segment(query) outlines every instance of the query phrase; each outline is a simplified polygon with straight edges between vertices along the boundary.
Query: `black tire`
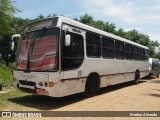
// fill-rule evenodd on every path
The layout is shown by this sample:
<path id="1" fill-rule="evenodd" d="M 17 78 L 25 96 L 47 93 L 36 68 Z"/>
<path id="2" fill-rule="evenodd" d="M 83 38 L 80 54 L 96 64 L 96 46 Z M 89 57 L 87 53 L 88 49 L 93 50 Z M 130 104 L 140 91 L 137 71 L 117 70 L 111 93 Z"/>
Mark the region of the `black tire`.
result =
<path id="1" fill-rule="evenodd" d="M 89 75 L 86 82 L 84 96 L 87 97 L 91 97 L 95 95 L 100 89 L 100 79 L 99 75 L 95 74 L 90 74 L 92 75 Z"/>
<path id="2" fill-rule="evenodd" d="M 138 84 L 140 79 L 140 73 L 141 72 L 137 71 L 135 73 L 134 81 L 133 79 L 133 84 Z"/>
<path id="3" fill-rule="evenodd" d="M 152 79 L 153 74 L 152 76 L 150 73 L 149 78 L 150 79 Z"/>
<path id="4" fill-rule="evenodd" d="M 157 78 L 159 78 L 159 74 L 158 73 Z"/>

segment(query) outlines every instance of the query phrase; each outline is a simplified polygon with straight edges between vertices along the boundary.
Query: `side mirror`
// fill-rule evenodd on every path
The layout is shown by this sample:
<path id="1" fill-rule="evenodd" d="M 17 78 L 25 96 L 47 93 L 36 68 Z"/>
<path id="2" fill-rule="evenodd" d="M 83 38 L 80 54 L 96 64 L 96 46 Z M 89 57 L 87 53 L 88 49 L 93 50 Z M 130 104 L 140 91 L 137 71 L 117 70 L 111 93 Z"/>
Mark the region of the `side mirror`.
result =
<path id="1" fill-rule="evenodd" d="M 70 46 L 71 42 L 71 36 L 70 35 L 66 35 L 65 38 L 65 46 Z"/>
<path id="2" fill-rule="evenodd" d="M 12 39 L 11 48 L 13 52 L 15 45 L 15 40 L 13 39 L 18 38 L 19 39 L 20 38 L 20 34 L 14 34 L 13 36 L 12 34 Z"/>
<path id="3" fill-rule="evenodd" d="M 13 41 L 11 45 L 11 50 L 13 51 L 15 46 Z"/>

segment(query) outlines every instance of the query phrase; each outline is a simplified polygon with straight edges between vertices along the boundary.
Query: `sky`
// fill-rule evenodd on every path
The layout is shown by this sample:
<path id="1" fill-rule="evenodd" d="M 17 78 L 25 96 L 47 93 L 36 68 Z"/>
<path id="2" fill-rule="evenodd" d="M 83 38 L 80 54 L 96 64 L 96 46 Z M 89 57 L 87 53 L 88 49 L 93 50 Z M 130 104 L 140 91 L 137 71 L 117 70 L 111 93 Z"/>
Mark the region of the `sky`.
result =
<path id="1" fill-rule="evenodd" d="M 117 29 L 122 28 L 126 31 L 134 29 L 138 30 L 141 33 L 148 35 L 152 41 L 158 40 L 160 43 L 160 0 L 16 0 L 16 2 L 12 4 L 22 11 L 15 14 L 16 17 L 35 19 L 38 15 L 42 14 L 43 16 L 47 16 L 54 13 L 58 15 L 63 15 L 69 18 L 78 18 L 83 15 L 87 14 L 92 16 L 96 20 L 101 20 L 105 22 L 113 23 L 116 25 Z"/>

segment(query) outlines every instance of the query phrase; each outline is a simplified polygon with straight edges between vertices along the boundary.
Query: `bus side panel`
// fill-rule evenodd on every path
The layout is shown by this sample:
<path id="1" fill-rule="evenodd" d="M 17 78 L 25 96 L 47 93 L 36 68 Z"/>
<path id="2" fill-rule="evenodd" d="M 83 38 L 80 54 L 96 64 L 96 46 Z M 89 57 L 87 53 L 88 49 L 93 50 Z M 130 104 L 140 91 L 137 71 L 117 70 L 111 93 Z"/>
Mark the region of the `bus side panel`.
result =
<path id="1" fill-rule="evenodd" d="M 86 79 L 84 78 L 81 79 L 67 80 L 64 82 L 59 82 L 58 87 L 59 87 L 58 90 L 58 97 L 61 97 L 70 95 L 78 93 L 83 92 L 85 91 L 85 87 Z"/>
<path id="2" fill-rule="evenodd" d="M 101 87 L 105 87 L 111 85 L 113 85 L 126 82 L 128 81 L 132 81 L 134 78 L 134 73 L 127 73 L 125 74 L 121 74 L 109 75 L 101 77 Z M 105 80 L 105 84 L 104 82 Z"/>
<path id="3" fill-rule="evenodd" d="M 101 87 L 104 87 L 108 85 L 112 85 L 121 83 L 134 80 L 135 75 L 135 71 L 138 70 L 140 71 L 140 76 L 141 78 L 147 75 L 149 70 L 149 65 L 147 61 L 142 61 L 124 60 L 108 59 L 96 58 L 86 58 L 85 61 L 85 73 L 87 77 L 91 72 L 96 72 L 101 76 Z"/>

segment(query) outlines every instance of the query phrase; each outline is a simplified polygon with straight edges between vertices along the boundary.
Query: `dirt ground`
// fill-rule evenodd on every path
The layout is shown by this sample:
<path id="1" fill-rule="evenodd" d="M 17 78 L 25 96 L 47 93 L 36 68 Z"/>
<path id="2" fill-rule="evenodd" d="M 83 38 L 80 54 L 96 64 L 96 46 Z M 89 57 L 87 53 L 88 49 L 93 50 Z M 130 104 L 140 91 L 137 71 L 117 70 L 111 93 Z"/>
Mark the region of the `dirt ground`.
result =
<path id="1" fill-rule="evenodd" d="M 15 110 L 22 111 L 37 111 L 41 110 L 56 111 L 160 111 L 160 78 L 157 78 L 153 79 L 142 79 L 138 85 L 134 85 L 131 83 L 126 83 L 118 85 L 108 87 L 101 89 L 100 93 L 95 96 L 91 98 L 85 98 L 80 94 L 72 95 L 67 97 L 56 99 L 58 98 L 53 98 L 44 96 L 40 96 L 32 95 L 24 93 L 23 92 L 21 96 L 11 96 L 13 97 L 8 96 L 8 98 L 9 106 L 4 107 L 0 110 L 8 110 L 8 111 L 12 110 L 17 111 Z M 76 117 L 77 120 L 89 119 L 93 120 L 95 119 L 102 120 L 106 119 L 111 120 L 120 120 L 123 118 L 115 117 L 114 118 L 108 117 L 99 117 L 89 118 L 91 117 L 86 118 Z M 153 120 L 160 119 L 160 118 L 156 117 L 125 117 L 124 120 L 139 120 L 143 119 L 144 120 L 148 120 L 152 119 Z M 74 117 L 59 118 L 52 117 L 54 118 L 38 118 L 39 120 L 48 119 L 56 119 L 67 120 L 74 119 L 76 118 Z M 37 118 L 29 118 L 29 120 L 35 119 Z M 23 120 L 27 119 L 28 120 L 28 118 L 23 118 Z M 16 119 L 17 120 L 22 119 L 20 118 Z M 4 120 L 8 118 L 3 118 Z M 8 93 L 4 93 L 2 94 L 6 94 Z"/>

